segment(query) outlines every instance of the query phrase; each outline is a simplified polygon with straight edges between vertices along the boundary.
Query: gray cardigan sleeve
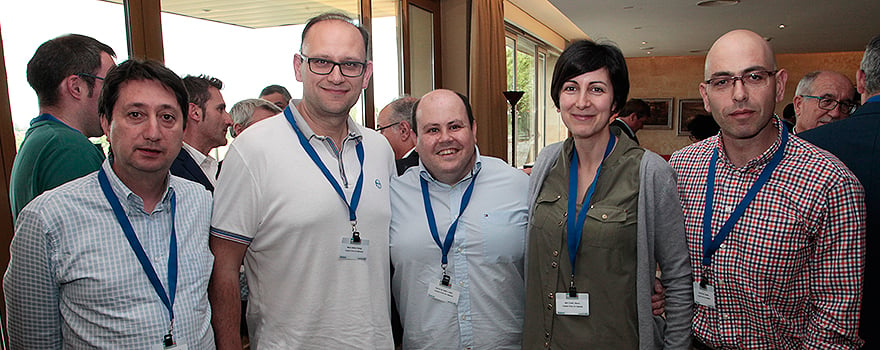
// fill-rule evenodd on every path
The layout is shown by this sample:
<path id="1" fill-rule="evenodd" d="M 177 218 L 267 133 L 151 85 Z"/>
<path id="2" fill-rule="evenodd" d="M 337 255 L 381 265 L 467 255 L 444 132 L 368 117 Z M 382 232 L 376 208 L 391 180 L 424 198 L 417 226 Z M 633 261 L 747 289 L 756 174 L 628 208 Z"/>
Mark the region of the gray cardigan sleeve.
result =
<path id="1" fill-rule="evenodd" d="M 639 218 L 638 222 L 640 271 L 637 286 L 640 295 L 639 300 L 640 348 L 690 349 L 693 307 L 692 271 L 684 228 L 683 216 L 675 172 L 665 160 L 653 152 L 645 151 L 640 168 Z M 654 327 L 654 322 L 662 322 L 650 313 L 650 297 L 653 292 L 653 282 L 655 269 L 658 264 L 661 272 L 661 281 L 666 289 L 666 328 Z M 654 344 L 644 341 L 653 338 Z M 647 333 L 652 327 L 654 335 Z M 647 310 L 649 314 L 643 314 Z"/>

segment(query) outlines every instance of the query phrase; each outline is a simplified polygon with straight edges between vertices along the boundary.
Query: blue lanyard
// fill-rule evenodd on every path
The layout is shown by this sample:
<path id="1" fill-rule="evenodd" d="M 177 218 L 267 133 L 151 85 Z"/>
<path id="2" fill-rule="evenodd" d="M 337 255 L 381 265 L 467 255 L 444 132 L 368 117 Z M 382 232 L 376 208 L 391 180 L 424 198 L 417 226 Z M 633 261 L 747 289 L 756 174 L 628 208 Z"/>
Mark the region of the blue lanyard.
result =
<path id="1" fill-rule="evenodd" d="M 459 213 L 448 229 L 444 242 L 441 244 L 435 217 L 433 211 L 429 194 L 427 181 L 420 177 L 420 181 L 424 205 L 428 223 L 431 234 L 435 242 L 441 250 L 442 254 L 441 261 L 445 276 L 445 270 L 448 263 L 448 253 L 451 248 L 459 219 L 469 203 L 472 195 L 477 174 L 472 175 L 471 181 L 463 195 L 460 205 Z"/>
<path id="2" fill-rule="evenodd" d="M 363 178 L 364 150 L 362 142 L 357 142 L 356 147 L 357 156 L 360 163 L 360 171 L 350 203 L 348 201 L 341 187 L 320 158 L 311 144 L 297 125 L 289 106 L 284 109 L 286 119 L 293 128 L 303 148 L 331 185 L 346 205 L 349 211 L 349 215 L 352 226 L 354 242 L 360 242 L 359 234 L 355 230 L 357 219 L 356 212 L 362 192 L 363 182 Z"/>
<path id="3" fill-rule="evenodd" d="M 570 293 L 575 295 L 574 281 L 577 253 L 583 232 L 583 228 L 592 197 L 601 171 L 602 165 L 614 148 L 616 138 L 613 133 L 609 132 L 610 136 L 605 150 L 602 162 L 599 165 L 593 180 L 586 194 L 580 211 L 578 212 L 576 208 L 578 193 L 578 167 L 579 161 L 577 153 L 577 149 L 573 149 L 570 165 L 570 172 L 568 198 L 567 229 L 567 240 L 572 273 L 571 278 Z"/>
<path id="4" fill-rule="evenodd" d="M 169 283 L 169 293 L 167 293 L 163 287 L 159 278 L 136 235 L 131 224 L 124 211 L 119 200 L 116 196 L 112 189 L 103 167 L 98 174 L 98 179 L 104 195 L 110 204 L 119 223 L 126 237 L 140 264 L 147 276 L 157 294 L 165 306 L 169 313 L 169 317 L 173 327 L 174 314 L 173 313 L 173 307 L 176 291 L 178 272 L 178 264 L 176 234 L 174 222 L 175 218 L 176 198 L 173 192 L 170 198 L 172 225 L 169 250 L 167 278 Z M 170 336 L 171 330 L 168 331 Z"/>
<path id="5" fill-rule="evenodd" d="M 49 121 L 58 123 L 67 127 L 79 133 L 79 131 L 58 119 L 52 115 L 47 113 L 43 113 L 30 121 L 30 125 L 32 125 L 41 121 Z"/>
<path id="6" fill-rule="evenodd" d="M 876 95 L 866 100 L 866 104 L 869 103 L 880 102 L 880 95 Z"/>
<path id="7" fill-rule="evenodd" d="M 739 203 L 731 215 L 723 225 L 713 241 L 711 227 L 714 185 L 716 173 L 716 165 L 718 157 L 718 151 L 717 146 L 714 150 L 710 162 L 708 173 L 706 193 L 706 202 L 704 206 L 703 221 L 703 237 L 702 246 L 703 250 L 702 265 L 707 266 L 711 266 L 711 259 L 714 254 L 721 245 L 736 223 L 741 217 L 751 202 L 769 178 L 782 159 L 789 136 L 787 128 L 783 127 L 781 141 L 779 147 L 774 153 L 771 160 L 764 168 L 756 181 L 749 189 L 745 196 Z M 707 281 L 704 277 L 701 281 L 701 285 L 705 286 Z"/>

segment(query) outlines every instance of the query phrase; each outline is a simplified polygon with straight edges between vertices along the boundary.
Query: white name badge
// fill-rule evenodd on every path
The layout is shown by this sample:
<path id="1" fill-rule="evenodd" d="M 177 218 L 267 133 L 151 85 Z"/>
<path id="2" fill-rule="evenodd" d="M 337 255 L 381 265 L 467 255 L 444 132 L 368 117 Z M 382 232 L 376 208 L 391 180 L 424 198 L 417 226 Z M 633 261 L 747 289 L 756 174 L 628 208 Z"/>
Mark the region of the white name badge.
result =
<path id="1" fill-rule="evenodd" d="M 363 240 L 359 243 L 355 243 L 351 242 L 351 237 L 343 237 L 341 241 L 339 252 L 339 258 L 347 260 L 366 260 L 368 255 L 369 240 Z"/>
<path id="2" fill-rule="evenodd" d="M 452 286 L 445 286 L 440 283 L 440 281 L 437 281 L 429 283 L 428 288 L 428 296 L 440 301 L 444 302 L 448 302 L 456 305 L 459 299 L 460 292 Z"/>
<path id="3" fill-rule="evenodd" d="M 715 295 L 714 286 L 708 284 L 705 288 L 701 287 L 699 282 L 694 282 L 693 286 L 694 294 L 694 299 L 697 304 L 705 306 L 712 308 L 715 308 Z"/>
<path id="4" fill-rule="evenodd" d="M 577 297 L 572 297 L 566 292 L 555 293 L 556 305 L 556 313 L 559 315 L 584 316 L 589 316 L 589 293 L 577 293 Z"/>
<path id="5" fill-rule="evenodd" d="M 156 350 L 166 350 L 170 349 L 177 350 L 188 350 L 188 346 L 185 344 L 176 344 L 169 347 L 167 347 L 163 344 L 159 344 L 157 345 L 152 347 L 151 349 Z"/>

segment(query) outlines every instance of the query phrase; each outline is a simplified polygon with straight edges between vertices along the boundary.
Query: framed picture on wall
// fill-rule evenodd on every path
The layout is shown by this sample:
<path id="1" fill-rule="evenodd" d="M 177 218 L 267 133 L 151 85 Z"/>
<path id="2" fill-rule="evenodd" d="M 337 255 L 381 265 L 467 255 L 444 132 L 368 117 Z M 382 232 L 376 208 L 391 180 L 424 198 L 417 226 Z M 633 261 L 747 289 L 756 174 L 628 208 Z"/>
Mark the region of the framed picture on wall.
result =
<path id="1" fill-rule="evenodd" d="M 679 99 L 678 105 L 677 136 L 690 136 L 690 132 L 687 127 L 687 125 L 693 117 L 699 114 L 709 114 L 705 111 L 702 99 L 696 98 L 698 99 Z"/>
<path id="2" fill-rule="evenodd" d="M 644 101 L 649 104 L 651 113 L 650 117 L 644 122 L 644 129 L 672 129 L 673 113 L 673 98 L 643 98 Z"/>

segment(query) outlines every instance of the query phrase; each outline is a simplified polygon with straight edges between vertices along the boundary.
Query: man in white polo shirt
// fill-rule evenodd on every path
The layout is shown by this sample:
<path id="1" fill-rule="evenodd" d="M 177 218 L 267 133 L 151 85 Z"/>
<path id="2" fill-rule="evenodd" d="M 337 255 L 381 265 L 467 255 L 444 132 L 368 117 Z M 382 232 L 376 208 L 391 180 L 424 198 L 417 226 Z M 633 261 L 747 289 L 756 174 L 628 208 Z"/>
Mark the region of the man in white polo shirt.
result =
<path id="1" fill-rule="evenodd" d="M 391 213 L 388 182 L 394 171 L 393 152 L 382 136 L 353 122 L 348 115 L 372 74 L 372 64 L 367 58 L 368 33 L 341 14 L 324 14 L 310 20 L 304 29 L 301 50 L 294 57 L 295 78 L 303 83 L 303 99 L 299 104 L 288 106 L 281 115 L 268 118 L 252 126 L 232 143 L 225 159 L 215 192 L 215 203 L 210 244 L 215 257 L 210 296 L 214 312 L 213 324 L 219 349 L 242 349 L 239 334 L 240 313 L 238 272 L 243 258 L 250 291 L 247 318 L 251 347 L 259 349 L 389 349 L 393 347 L 390 317 L 390 273 L 388 233 Z"/>

